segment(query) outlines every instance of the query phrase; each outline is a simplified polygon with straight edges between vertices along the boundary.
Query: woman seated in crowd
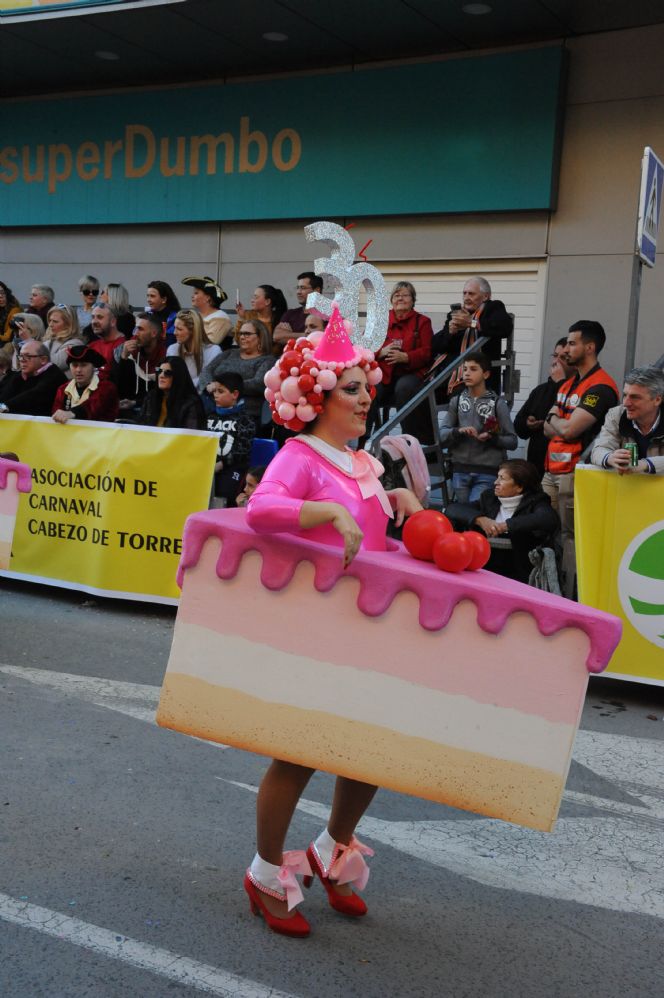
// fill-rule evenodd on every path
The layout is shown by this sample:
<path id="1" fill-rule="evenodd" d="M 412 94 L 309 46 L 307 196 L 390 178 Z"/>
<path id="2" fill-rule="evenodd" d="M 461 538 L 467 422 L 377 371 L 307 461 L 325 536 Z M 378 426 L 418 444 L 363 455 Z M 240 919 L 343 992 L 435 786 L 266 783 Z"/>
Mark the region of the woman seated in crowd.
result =
<path id="1" fill-rule="evenodd" d="M 179 301 L 172 288 L 168 283 L 156 280 L 148 283 L 146 297 L 147 310 L 158 316 L 162 324 L 168 345 L 175 343 L 174 326 L 176 317 L 181 308 Z"/>
<path id="2" fill-rule="evenodd" d="M 282 316 L 287 309 L 287 303 L 282 291 L 268 284 L 257 286 L 251 298 L 251 308 L 246 310 L 239 301 L 236 307 L 238 318 L 234 331 L 238 333 L 243 322 L 250 319 L 258 319 L 266 326 L 271 337 L 272 331 L 279 322 Z"/>
<path id="3" fill-rule="evenodd" d="M 243 380 L 246 412 L 258 421 L 263 403 L 265 386 L 263 379 L 266 372 L 272 365 L 274 359 L 271 352 L 271 337 L 265 325 L 257 319 L 250 319 L 242 322 L 236 337 L 239 348 L 223 352 L 208 365 L 202 373 L 199 380 L 199 389 L 211 397 L 218 382 L 227 371 L 240 374 Z"/>
<path id="4" fill-rule="evenodd" d="M 419 390 L 431 360 L 431 347 L 433 332 L 430 319 L 414 309 L 416 294 L 414 286 L 409 281 L 399 281 L 394 285 L 390 300 L 392 306 L 389 313 L 387 336 L 376 356 L 383 373 L 383 380 L 378 387 L 369 421 L 370 430 L 375 422 L 378 411 L 386 405 L 393 405 L 398 410 Z M 426 433 L 428 409 L 425 405 L 402 419 L 402 432 L 414 435 L 424 443 Z"/>
<path id="5" fill-rule="evenodd" d="M 157 386 L 149 391 L 144 400 L 138 423 L 145 425 L 189 429 L 205 429 L 206 419 L 201 400 L 193 384 L 185 361 L 177 356 L 167 356 L 156 371 L 157 375 Z"/>
<path id="6" fill-rule="evenodd" d="M 76 309 L 72 306 L 62 305 L 55 305 L 48 312 L 47 318 L 48 326 L 44 340 L 49 350 L 51 362 L 57 366 L 66 373 L 69 367 L 68 352 L 70 347 L 84 344 L 84 339 L 80 333 Z"/>
<path id="7" fill-rule="evenodd" d="M 501 575 L 527 583 L 532 567 L 528 556 L 530 551 L 541 546 L 553 547 L 560 528 L 558 514 L 552 509 L 550 499 L 542 490 L 539 474 L 534 465 L 522 459 L 510 459 L 499 465 L 495 486 L 485 490 L 476 502 L 452 503 L 445 509 L 445 513 L 457 529 L 466 530 L 474 529 L 485 534 L 490 540 L 496 538 L 509 539 L 511 545 L 493 547 L 487 569 Z"/>
<path id="8" fill-rule="evenodd" d="M 210 366 L 213 361 L 221 355 L 220 347 L 210 342 L 205 331 L 203 320 L 197 311 L 185 308 L 177 313 L 174 324 L 175 343 L 171 344 L 167 350 L 167 356 L 177 356 L 183 359 L 189 372 L 193 385 L 199 389 L 199 378 L 204 369 Z"/>
<path id="9" fill-rule="evenodd" d="M 67 362 L 73 378 L 58 387 L 53 404 L 52 417 L 55 422 L 64 424 L 73 419 L 101 421 L 115 421 L 119 412 L 119 401 L 116 387 L 109 379 L 99 379 L 98 370 L 104 365 L 104 358 L 91 347 L 84 344 L 69 345 L 67 352 Z"/>
<path id="10" fill-rule="evenodd" d="M 20 304 L 9 287 L 4 282 L 0 281 L 0 344 L 11 344 L 13 333 L 13 329 L 11 325 L 11 321 L 21 310 Z"/>
<path id="11" fill-rule="evenodd" d="M 20 371 L 19 356 L 23 343 L 28 340 L 43 341 L 45 336 L 45 327 L 41 318 L 34 314 L 23 312 L 18 312 L 11 318 L 13 335 L 11 349 L 11 366 L 13 371 Z"/>
<path id="12" fill-rule="evenodd" d="M 182 280 L 183 285 L 193 288 L 191 299 L 192 306 L 201 314 L 209 341 L 214 344 L 221 345 L 226 349 L 232 347 L 232 323 L 229 317 L 220 307 L 228 297 L 221 287 L 208 277 L 187 277 Z"/>
<path id="13" fill-rule="evenodd" d="M 82 304 L 76 307 L 77 317 L 80 329 L 82 333 L 90 326 L 92 317 L 92 310 L 100 294 L 100 285 L 98 279 L 91 275 L 83 275 L 78 282 L 78 289 L 82 299 Z"/>
<path id="14" fill-rule="evenodd" d="M 116 317 L 117 328 L 123 335 L 126 338 L 130 337 L 133 332 L 135 323 L 133 313 L 130 308 L 129 303 L 129 294 L 126 288 L 122 284 L 116 283 L 109 283 L 100 294 L 99 299 L 110 307 Z"/>

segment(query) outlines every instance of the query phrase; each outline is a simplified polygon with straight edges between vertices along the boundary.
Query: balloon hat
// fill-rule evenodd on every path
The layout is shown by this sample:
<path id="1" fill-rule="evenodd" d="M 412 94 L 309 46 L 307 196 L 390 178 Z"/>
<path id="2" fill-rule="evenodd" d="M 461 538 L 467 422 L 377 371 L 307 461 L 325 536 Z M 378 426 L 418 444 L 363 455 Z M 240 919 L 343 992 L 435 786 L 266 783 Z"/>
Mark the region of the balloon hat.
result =
<path id="1" fill-rule="evenodd" d="M 344 370 L 359 366 L 365 371 L 372 399 L 375 394 L 375 386 L 382 380 L 382 372 L 372 352 L 352 344 L 349 335 L 350 323 L 343 320 L 335 303 L 328 325 L 318 340 L 312 336 L 289 340 L 282 356 L 265 375 L 265 397 L 270 406 L 273 421 L 294 431 L 301 431 L 307 423 L 312 422 L 324 409 L 324 392 L 333 390 Z"/>

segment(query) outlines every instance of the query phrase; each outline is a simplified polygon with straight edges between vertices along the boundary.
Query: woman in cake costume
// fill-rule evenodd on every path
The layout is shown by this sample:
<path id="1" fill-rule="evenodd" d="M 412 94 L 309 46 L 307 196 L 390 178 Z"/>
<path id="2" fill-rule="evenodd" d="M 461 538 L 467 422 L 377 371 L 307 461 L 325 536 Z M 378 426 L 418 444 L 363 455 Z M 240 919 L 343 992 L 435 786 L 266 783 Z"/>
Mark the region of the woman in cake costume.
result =
<path id="1" fill-rule="evenodd" d="M 247 505 L 247 523 L 259 533 L 287 531 L 317 542 L 342 547 L 345 568 L 362 548 L 377 551 L 387 549 L 386 524 L 392 516 L 399 526 L 407 516 L 422 508 L 414 495 L 404 488 L 385 493 L 379 479 L 383 466 L 366 451 L 350 451 L 348 442 L 364 435 L 368 413 L 381 373 L 372 353 L 353 345 L 336 308 L 325 333 L 308 339 L 290 340 L 280 360 L 265 374 L 266 394 L 275 422 L 299 433 L 274 458 Z M 368 908 L 353 888 L 364 888 L 369 872 L 364 857 L 373 853 L 354 836 L 355 828 L 373 798 L 376 787 L 338 776 L 328 825 L 306 851 L 282 852 L 293 811 L 314 770 L 280 760 L 274 760 L 262 781 L 257 802 L 257 852 L 243 881 L 253 914 L 260 913 L 273 931 L 292 936 L 308 936 L 311 927 L 301 913 L 292 909 L 303 899 L 296 875 L 303 874 L 306 887 L 318 876 L 334 909 L 349 916 L 362 916 Z"/>

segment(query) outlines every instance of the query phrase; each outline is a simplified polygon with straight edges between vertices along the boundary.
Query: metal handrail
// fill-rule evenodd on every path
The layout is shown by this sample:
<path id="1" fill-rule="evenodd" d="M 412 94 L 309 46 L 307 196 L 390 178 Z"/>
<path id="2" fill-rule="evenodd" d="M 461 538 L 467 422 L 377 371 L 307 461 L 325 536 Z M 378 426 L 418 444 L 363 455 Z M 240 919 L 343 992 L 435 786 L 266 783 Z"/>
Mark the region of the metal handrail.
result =
<path id="1" fill-rule="evenodd" d="M 380 426 L 369 438 L 367 445 L 368 449 L 377 454 L 379 442 L 385 436 L 408 415 L 424 401 L 429 400 L 432 422 L 436 431 L 434 436 L 438 438 L 437 408 L 435 398 L 435 392 L 468 355 L 478 350 L 489 341 L 489 337 L 480 337 L 447 365 L 440 370 L 431 381 L 426 384 L 400 409 Z M 439 442 L 432 445 L 424 445 L 425 453 L 428 449 L 439 447 Z"/>

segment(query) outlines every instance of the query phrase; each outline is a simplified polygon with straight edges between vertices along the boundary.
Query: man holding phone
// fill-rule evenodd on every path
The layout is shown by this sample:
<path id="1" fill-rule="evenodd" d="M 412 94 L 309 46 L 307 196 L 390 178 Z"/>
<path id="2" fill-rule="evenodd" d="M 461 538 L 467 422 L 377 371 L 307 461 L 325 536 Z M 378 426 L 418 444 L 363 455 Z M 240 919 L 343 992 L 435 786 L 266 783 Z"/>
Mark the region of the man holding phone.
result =
<path id="1" fill-rule="evenodd" d="M 453 360 L 481 337 L 489 337 L 489 341 L 481 350 L 492 361 L 500 360 L 502 339 L 510 335 L 512 328 L 512 321 L 502 301 L 491 299 L 491 285 L 483 277 L 477 276 L 467 280 L 463 289 L 463 301 L 451 305 L 444 327 L 433 337 L 433 359 L 445 354 L 447 364 Z M 452 373 L 448 386 L 448 394 L 452 394 L 463 387 L 461 366 L 458 371 Z M 500 371 L 497 367 L 493 369 L 486 386 L 500 394 Z"/>

